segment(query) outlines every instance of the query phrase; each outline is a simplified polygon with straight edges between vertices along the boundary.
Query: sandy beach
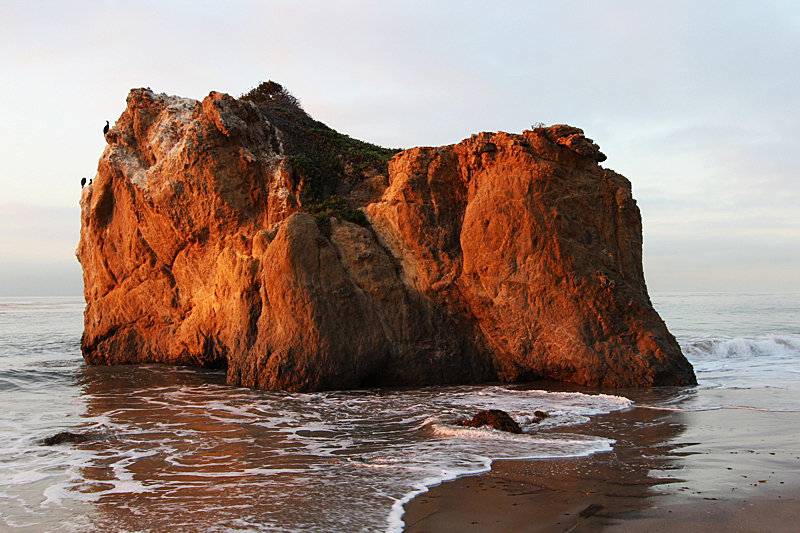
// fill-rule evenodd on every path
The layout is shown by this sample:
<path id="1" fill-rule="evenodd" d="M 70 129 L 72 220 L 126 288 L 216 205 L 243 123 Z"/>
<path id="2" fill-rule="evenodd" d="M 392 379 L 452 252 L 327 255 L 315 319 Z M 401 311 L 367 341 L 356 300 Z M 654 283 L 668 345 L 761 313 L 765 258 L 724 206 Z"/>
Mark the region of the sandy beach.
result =
<path id="1" fill-rule="evenodd" d="M 754 390 L 694 391 L 690 404 L 701 407 L 705 397 L 729 406 L 748 406 L 696 411 L 666 410 L 638 406 L 625 410 L 595 417 L 589 424 L 559 429 L 559 433 L 592 434 L 616 439 L 614 451 L 581 458 L 495 461 L 490 472 L 481 475 L 467 476 L 431 488 L 407 504 L 404 518 L 407 533 L 490 532 L 797 532 L 800 515 L 800 412 L 761 410 L 758 395 L 767 395 L 764 402 L 775 403 L 774 395 L 792 395 L 791 390 Z M 633 392 L 629 397 L 654 393 Z"/>

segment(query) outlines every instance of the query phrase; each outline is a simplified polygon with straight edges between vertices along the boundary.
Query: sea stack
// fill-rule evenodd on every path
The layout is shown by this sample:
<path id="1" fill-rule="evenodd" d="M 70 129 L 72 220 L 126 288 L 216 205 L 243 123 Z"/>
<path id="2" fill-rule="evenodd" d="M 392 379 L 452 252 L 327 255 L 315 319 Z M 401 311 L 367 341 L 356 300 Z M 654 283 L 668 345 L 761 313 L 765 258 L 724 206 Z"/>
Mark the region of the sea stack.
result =
<path id="1" fill-rule="evenodd" d="M 695 373 L 649 300 L 642 268 L 642 223 L 628 179 L 599 165 L 606 158 L 581 129 L 561 124 L 520 133 L 480 133 L 453 145 L 390 151 L 351 139 L 310 118 L 293 98 L 238 99 L 213 91 L 201 102 L 135 88 L 99 162 L 96 185 L 82 197 L 81 238 L 77 254 L 83 270 L 86 305 L 82 351 L 88 364 L 161 363 L 226 368 L 229 384 L 302 391 L 372 387 L 554 379 L 593 386 L 616 387 L 695 384 Z"/>

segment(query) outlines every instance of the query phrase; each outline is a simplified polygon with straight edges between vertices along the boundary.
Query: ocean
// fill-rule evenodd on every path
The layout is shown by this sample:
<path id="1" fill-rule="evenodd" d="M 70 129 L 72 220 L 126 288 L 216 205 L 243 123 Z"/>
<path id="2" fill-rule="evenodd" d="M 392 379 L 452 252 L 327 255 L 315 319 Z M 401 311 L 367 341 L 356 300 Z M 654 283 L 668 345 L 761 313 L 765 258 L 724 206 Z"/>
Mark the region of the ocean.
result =
<path id="1" fill-rule="evenodd" d="M 800 411 L 800 294 L 723 294 L 655 293 L 650 298 L 694 366 L 700 384 L 696 387 L 600 391 L 565 384 L 545 383 L 369 390 L 305 394 L 251 390 L 226 386 L 224 372 L 162 366 L 87 367 L 80 354 L 83 298 L 0 298 L 0 530 L 12 532 L 402 532 L 404 504 L 433 485 L 463 475 L 487 471 L 493 460 L 577 457 L 612 450 L 616 441 L 581 429 L 595 416 L 636 406 L 684 411 L 740 409 L 767 411 Z M 527 432 L 523 435 L 502 434 L 493 430 L 457 428 L 448 422 L 489 407 L 507 410 Z M 65 430 L 87 436 L 86 442 L 43 445 L 43 440 Z M 538 423 L 532 415 L 537 409 L 551 415 Z"/>

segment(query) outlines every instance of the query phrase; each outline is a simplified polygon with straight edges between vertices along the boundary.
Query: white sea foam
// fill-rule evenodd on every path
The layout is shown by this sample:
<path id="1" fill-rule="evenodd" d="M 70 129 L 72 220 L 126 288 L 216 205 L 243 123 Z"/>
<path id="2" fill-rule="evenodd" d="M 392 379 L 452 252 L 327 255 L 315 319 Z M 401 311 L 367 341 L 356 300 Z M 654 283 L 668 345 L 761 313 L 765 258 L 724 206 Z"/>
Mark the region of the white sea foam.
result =
<path id="1" fill-rule="evenodd" d="M 4 364 L 0 374 L 0 411 L 0 455 L 10 459 L 0 463 L 0 527 L 9 530 L 156 532 L 185 530 L 261 532 L 402 531 L 403 505 L 436 483 L 489 469 L 493 460 L 579 456 L 611 450 L 613 440 L 578 433 L 588 431 L 579 425 L 599 414 L 631 407 L 631 402 L 622 396 L 545 392 L 512 387 L 442 387 L 397 391 L 362 391 L 303 394 L 256 391 L 225 386 L 224 374 L 160 366 L 124 367 L 82 367 L 79 350 L 82 305 L 40 312 L 17 302 L 11 308 L 0 301 L 0 353 Z M 800 409 L 796 385 L 800 379 L 800 335 L 793 333 L 724 336 L 679 333 L 678 340 L 697 371 L 701 387 L 677 390 L 668 400 L 654 392 L 652 407 L 681 410 L 735 408 L 778 410 Z M 504 409 L 524 428 L 526 435 L 509 435 L 488 429 L 460 428 L 451 423 L 482 409 Z M 44 447 L 40 440 L 65 429 L 90 435 L 90 442 Z M 550 416 L 537 423 L 534 412 L 544 411 Z M 75 325 L 67 327 L 58 320 L 70 315 Z"/>
<path id="2" fill-rule="evenodd" d="M 723 360 L 734 358 L 749 358 L 765 356 L 774 357 L 788 357 L 795 358 L 800 352 L 800 335 L 792 334 L 769 334 L 769 335 L 749 337 L 738 337 L 703 335 L 681 337 L 682 345 L 687 356 L 696 358 L 700 360 L 706 359 Z"/>
<path id="3" fill-rule="evenodd" d="M 800 390 L 800 334 L 769 334 L 768 335 L 735 337 L 707 335 L 692 335 L 678 336 L 678 340 L 684 353 L 693 365 L 700 385 L 707 388 L 763 388 L 768 387 Z"/>
<path id="4" fill-rule="evenodd" d="M 164 519 L 167 504 L 184 509 L 175 520 L 192 523 L 194 510 L 205 513 L 213 506 L 219 521 L 207 530 L 235 530 L 234 521 L 240 519 L 255 531 L 291 530 L 300 531 L 373 531 L 378 527 L 401 531 L 403 504 L 427 487 L 461 475 L 483 471 L 497 458 L 563 457 L 609 450 L 613 442 L 606 439 L 535 434 L 549 427 L 579 423 L 594 414 L 629 407 L 630 401 L 618 396 L 553 393 L 500 387 L 457 387 L 421 389 L 413 391 L 369 391 L 298 394 L 261 392 L 203 383 L 197 373 L 154 367 L 88 369 L 90 389 L 74 407 L 86 410 L 80 430 L 97 436 L 96 442 L 38 450 L 41 456 L 58 455 L 47 462 L 35 456 L 25 466 L 30 484 L 42 486 L 42 499 L 33 509 L 76 509 L 78 505 L 111 506 L 135 523 Z M 487 407 L 505 409 L 532 434 L 512 435 L 485 429 L 455 428 L 448 423 Z M 156 382 L 149 388 L 114 389 L 98 386 L 107 378 L 112 383 L 137 383 L 134 379 L 119 380 L 115 375 L 150 374 Z M 0 488 L 7 491 L 23 485 L 23 478 L 0 478 Z M 545 425 L 531 422 L 536 409 L 551 413 Z M 65 472 L 50 474 L 47 464 L 70 464 Z M 29 450 L 33 443 L 17 439 L 5 445 Z M 54 421 L 42 415 L 40 424 L 51 427 Z M 164 374 L 171 375 L 172 384 L 164 384 Z M 242 508 L 255 515 L 241 517 Z M 321 496 L 308 502 L 309 493 Z"/>

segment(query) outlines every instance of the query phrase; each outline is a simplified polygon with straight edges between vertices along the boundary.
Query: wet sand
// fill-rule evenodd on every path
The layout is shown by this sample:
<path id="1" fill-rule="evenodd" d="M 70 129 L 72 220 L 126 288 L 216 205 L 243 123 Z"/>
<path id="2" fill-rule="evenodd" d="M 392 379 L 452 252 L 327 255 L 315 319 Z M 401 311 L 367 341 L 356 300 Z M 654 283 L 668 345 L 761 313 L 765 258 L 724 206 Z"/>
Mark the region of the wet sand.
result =
<path id="1" fill-rule="evenodd" d="M 613 451 L 588 457 L 545 460 L 495 461 L 489 473 L 464 477 L 433 487 L 406 505 L 405 533 L 491 532 L 667 532 L 796 532 L 800 518 L 800 412 L 781 412 L 747 409 L 727 409 L 687 412 L 637 407 L 596 417 L 589 424 L 557 430 L 562 433 L 590 434 L 617 439 Z M 754 405 L 751 391 L 698 392 L 712 395 L 730 405 Z"/>

